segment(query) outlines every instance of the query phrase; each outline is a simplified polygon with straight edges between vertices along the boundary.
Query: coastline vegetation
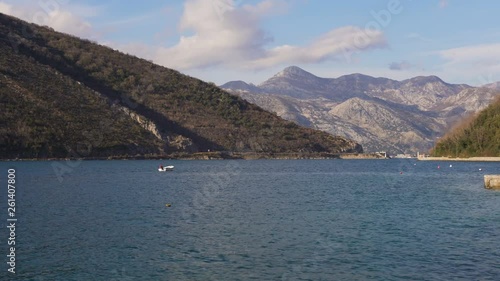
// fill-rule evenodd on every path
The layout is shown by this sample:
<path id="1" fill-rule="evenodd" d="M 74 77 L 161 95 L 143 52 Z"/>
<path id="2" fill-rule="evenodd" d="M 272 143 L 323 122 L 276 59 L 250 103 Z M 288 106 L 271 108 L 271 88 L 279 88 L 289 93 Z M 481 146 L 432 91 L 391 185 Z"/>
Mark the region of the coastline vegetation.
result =
<path id="1" fill-rule="evenodd" d="M 500 157 L 500 96 L 495 101 L 486 108 L 475 115 L 465 119 L 441 139 L 435 146 L 430 153 L 431 156 L 438 157 L 453 157 L 457 158 L 480 157 Z"/>

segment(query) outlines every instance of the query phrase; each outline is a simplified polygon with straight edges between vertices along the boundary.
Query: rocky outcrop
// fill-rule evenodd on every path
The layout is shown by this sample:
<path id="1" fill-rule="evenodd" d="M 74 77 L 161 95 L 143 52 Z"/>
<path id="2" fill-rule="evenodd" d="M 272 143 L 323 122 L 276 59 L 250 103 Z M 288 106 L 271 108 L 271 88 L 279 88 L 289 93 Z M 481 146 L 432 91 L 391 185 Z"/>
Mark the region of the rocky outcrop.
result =
<path id="1" fill-rule="evenodd" d="M 488 189 L 495 189 L 500 190 L 500 175 L 486 175 L 484 176 L 484 180 L 485 188 Z"/>
<path id="2" fill-rule="evenodd" d="M 119 110 L 125 112 L 130 118 L 136 122 L 145 129 L 150 132 L 160 140 L 164 142 L 166 148 L 170 148 L 170 152 L 171 151 L 197 152 L 197 148 L 193 141 L 187 137 L 171 133 L 165 133 L 160 131 L 157 126 L 154 122 L 125 107 L 119 106 Z"/>
<path id="3" fill-rule="evenodd" d="M 154 123 L 150 120 L 125 107 L 121 106 L 117 106 L 120 110 L 126 113 L 129 117 L 140 125 L 145 129 L 150 132 L 160 140 L 164 140 L 166 139 L 159 131 Z"/>

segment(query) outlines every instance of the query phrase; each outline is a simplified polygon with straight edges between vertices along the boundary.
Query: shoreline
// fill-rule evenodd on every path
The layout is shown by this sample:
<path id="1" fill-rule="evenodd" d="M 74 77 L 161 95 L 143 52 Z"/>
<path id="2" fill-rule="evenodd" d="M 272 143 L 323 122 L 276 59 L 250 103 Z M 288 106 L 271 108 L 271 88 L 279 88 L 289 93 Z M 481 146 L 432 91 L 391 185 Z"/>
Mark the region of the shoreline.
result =
<path id="1" fill-rule="evenodd" d="M 281 160 L 315 159 L 343 159 L 347 160 L 358 159 L 389 159 L 377 153 L 267 153 L 245 152 L 200 152 L 191 154 L 183 153 L 178 153 L 162 155 L 147 155 L 125 156 L 91 157 L 72 157 L 50 158 L 27 158 L 5 159 L 0 159 L 0 161 L 55 161 L 108 160 L 256 160 L 260 159 Z"/>
<path id="2" fill-rule="evenodd" d="M 445 161 L 466 162 L 500 162 L 500 157 L 477 157 L 461 158 L 441 157 L 420 157 L 416 160 L 423 161 Z"/>

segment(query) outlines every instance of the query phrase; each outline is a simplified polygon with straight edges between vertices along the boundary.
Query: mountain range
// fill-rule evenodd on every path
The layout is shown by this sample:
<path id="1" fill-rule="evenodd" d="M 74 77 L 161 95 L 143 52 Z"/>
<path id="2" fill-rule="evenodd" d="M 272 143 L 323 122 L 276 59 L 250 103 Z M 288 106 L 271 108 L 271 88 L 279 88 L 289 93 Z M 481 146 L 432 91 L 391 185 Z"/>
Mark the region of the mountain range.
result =
<path id="1" fill-rule="evenodd" d="M 340 135 L 360 143 L 367 152 L 384 151 L 392 153 L 412 153 L 429 150 L 438 139 L 454 124 L 463 118 L 484 108 L 494 99 L 498 92 L 493 83 L 487 87 L 474 87 L 464 84 L 450 84 L 435 76 L 421 76 L 399 81 L 386 78 L 378 78 L 360 74 L 352 74 L 334 78 L 321 78 L 295 66 L 290 66 L 258 85 L 249 84 L 242 81 L 232 81 L 219 86 L 231 93 L 238 95 L 244 99 L 295 123 L 324 131 L 334 135 Z"/>
<path id="2" fill-rule="evenodd" d="M 362 146 L 344 137 L 333 136 L 324 132 L 296 125 L 224 91 L 214 85 L 147 61 L 80 38 L 54 31 L 50 28 L 28 23 L 13 17 L 0 14 L 0 159 L 25 158 L 128 157 L 216 151 L 271 153 L 323 153 L 362 152 Z"/>

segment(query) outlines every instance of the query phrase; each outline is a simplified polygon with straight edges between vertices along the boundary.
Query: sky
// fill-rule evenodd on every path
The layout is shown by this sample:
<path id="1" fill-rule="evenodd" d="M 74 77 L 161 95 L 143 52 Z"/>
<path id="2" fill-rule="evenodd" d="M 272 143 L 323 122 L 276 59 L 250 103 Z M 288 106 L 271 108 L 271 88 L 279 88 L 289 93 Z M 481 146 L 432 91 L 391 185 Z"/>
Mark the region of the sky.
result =
<path id="1" fill-rule="evenodd" d="M 492 0 L 475 1 L 461 0 L 352 0 L 348 1 L 292 0 L 131 0 L 127 1 L 109 0 L 0 0 L 0 12 L 18 17 L 27 21 L 52 27 L 56 30 L 92 40 L 115 49 L 144 58 L 194 77 L 220 85 L 233 79 L 259 84 L 289 65 L 298 66 L 318 76 L 332 78 L 354 73 L 402 80 L 417 76 L 437 75 L 448 83 L 464 83 L 475 86 L 500 81 L 500 1 Z"/>

